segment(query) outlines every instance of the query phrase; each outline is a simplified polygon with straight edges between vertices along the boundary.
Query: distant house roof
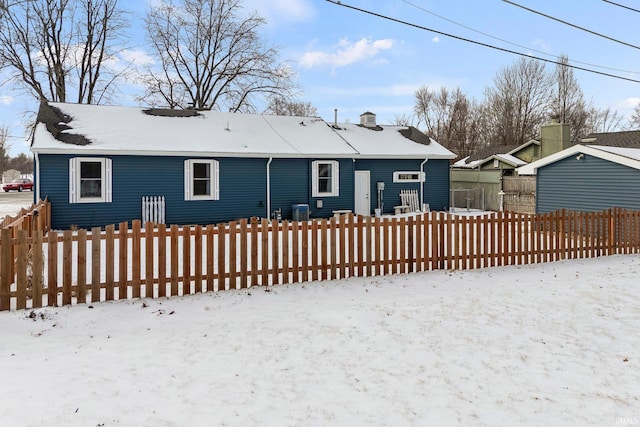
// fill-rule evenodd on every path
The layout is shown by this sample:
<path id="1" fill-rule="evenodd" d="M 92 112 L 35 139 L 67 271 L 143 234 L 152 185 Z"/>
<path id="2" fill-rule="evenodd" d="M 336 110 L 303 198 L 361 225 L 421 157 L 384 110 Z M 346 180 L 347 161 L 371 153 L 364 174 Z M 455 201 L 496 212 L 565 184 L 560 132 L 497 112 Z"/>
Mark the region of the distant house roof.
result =
<path id="1" fill-rule="evenodd" d="M 471 155 L 467 157 L 466 163 L 472 163 L 480 160 L 484 160 L 496 154 L 503 154 L 508 153 L 514 149 L 518 148 L 519 145 L 514 144 L 512 145 L 499 145 L 483 147 L 474 151 Z"/>
<path id="2" fill-rule="evenodd" d="M 510 154 L 497 154 L 493 156 L 492 157 L 500 160 L 515 167 L 521 166 L 527 164 L 527 162 L 520 159 Z"/>
<path id="3" fill-rule="evenodd" d="M 497 158 L 516 167 L 527 163 L 517 158 L 514 154 L 533 144 L 540 145 L 539 141 L 531 140 L 523 144 L 500 145 L 485 147 L 475 151 L 474 153 L 469 156 L 454 163 L 453 167 L 470 168 L 477 167 L 490 161 Z"/>
<path id="4" fill-rule="evenodd" d="M 42 103 L 31 149 L 35 153 L 88 154 L 225 156 L 230 157 L 344 157 L 453 159 L 455 155 L 435 141 L 417 134 L 418 130 L 400 126 L 382 126 L 381 132 L 351 124 L 342 124 L 336 129 L 320 118 L 247 114 L 205 111 L 172 114 L 170 110 L 147 109 L 136 107 L 104 106 L 57 103 Z"/>
<path id="5" fill-rule="evenodd" d="M 618 147 L 578 144 L 521 167 L 517 169 L 519 175 L 535 175 L 538 169 L 547 165 L 572 156 L 578 156 L 582 154 L 589 155 L 616 163 L 636 169 L 640 169 L 640 148 Z"/>
<path id="6" fill-rule="evenodd" d="M 640 148 L 640 130 L 635 130 L 631 131 L 610 132 L 604 133 L 593 133 L 582 139 L 579 143 L 584 145 L 589 144 L 604 146 L 621 147 Z"/>

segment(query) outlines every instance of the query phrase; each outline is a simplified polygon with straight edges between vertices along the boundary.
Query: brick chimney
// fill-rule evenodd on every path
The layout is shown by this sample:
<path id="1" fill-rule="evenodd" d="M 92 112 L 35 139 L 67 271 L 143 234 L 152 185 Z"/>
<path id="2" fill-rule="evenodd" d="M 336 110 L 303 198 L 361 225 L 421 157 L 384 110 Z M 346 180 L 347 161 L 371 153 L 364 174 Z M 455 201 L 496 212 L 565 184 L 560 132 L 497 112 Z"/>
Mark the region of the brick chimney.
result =
<path id="1" fill-rule="evenodd" d="M 558 116 L 552 116 L 550 123 L 541 126 L 541 138 L 540 136 L 541 153 L 540 157 L 542 158 L 567 148 L 570 146 L 570 125 L 565 123 L 560 123 Z"/>

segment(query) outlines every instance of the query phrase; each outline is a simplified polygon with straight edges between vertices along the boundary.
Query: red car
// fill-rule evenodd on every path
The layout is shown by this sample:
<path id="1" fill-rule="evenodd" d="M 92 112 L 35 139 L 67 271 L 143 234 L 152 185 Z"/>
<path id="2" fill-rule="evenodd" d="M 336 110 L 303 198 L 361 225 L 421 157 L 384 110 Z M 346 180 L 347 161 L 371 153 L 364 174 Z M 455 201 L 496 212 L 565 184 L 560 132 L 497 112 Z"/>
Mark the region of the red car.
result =
<path id="1" fill-rule="evenodd" d="M 33 185 L 34 185 L 32 181 L 28 179 L 16 179 L 9 183 L 2 185 L 2 189 L 6 192 L 13 190 L 16 190 L 20 192 L 24 190 L 29 190 L 33 191 Z"/>

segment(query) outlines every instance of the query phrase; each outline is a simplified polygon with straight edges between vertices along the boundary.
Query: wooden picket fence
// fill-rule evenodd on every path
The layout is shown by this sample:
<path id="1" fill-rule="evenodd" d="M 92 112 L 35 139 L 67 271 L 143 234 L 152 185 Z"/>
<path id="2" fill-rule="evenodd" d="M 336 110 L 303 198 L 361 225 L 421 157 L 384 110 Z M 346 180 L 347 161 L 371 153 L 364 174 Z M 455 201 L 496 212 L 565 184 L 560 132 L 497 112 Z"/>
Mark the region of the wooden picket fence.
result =
<path id="1" fill-rule="evenodd" d="M 584 213 L 565 211 L 533 215 L 502 213 L 478 216 L 459 216 L 436 211 L 415 216 L 371 218 L 346 215 L 336 218 L 298 222 L 251 219 L 206 226 L 163 226 L 137 221 L 88 230 L 43 233 L 40 229 L 29 233 L 21 229 L 15 237 L 10 229 L 2 229 L 0 244 L 0 310 L 23 309 L 145 297 L 156 298 L 261 286 L 353 277 L 384 275 L 441 269 L 470 269 L 507 265 L 550 262 L 563 259 L 593 257 L 624 253 L 637 253 L 640 249 L 640 212 L 616 209 L 601 212 Z"/>
<path id="2" fill-rule="evenodd" d="M 33 230 L 41 230 L 45 232 L 49 230 L 50 224 L 50 204 L 47 199 L 43 200 L 40 200 L 28 208 L 23 208 L 14 216 L 7 215 L 0 220 L 0 229 L 10 228 L 13 233 L 13 237 L 17 237 L 17 232 L 21 230 L 26 230 L 30 237 Z"/>

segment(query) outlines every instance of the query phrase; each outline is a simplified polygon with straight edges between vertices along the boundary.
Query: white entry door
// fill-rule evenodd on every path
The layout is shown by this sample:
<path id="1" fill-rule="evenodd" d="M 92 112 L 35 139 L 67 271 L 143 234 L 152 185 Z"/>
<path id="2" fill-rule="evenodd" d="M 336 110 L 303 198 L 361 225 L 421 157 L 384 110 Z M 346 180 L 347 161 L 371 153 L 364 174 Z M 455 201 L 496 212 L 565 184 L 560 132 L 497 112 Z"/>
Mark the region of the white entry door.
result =
<path id="1" fill-rule="evenodd" d="M 355 171 L 355 179 L 354 214 L 368 216 L 371 214 L 370 195 L 370 171 Z"/>

